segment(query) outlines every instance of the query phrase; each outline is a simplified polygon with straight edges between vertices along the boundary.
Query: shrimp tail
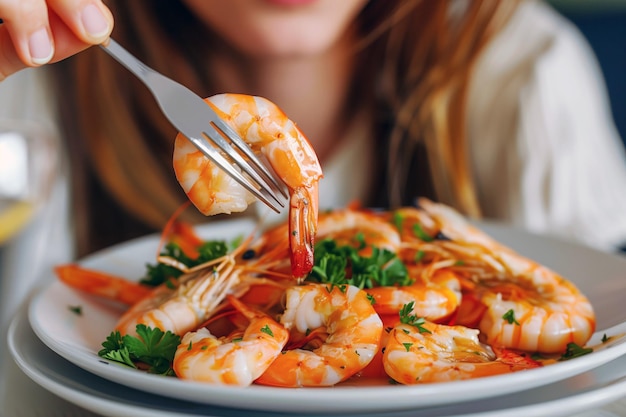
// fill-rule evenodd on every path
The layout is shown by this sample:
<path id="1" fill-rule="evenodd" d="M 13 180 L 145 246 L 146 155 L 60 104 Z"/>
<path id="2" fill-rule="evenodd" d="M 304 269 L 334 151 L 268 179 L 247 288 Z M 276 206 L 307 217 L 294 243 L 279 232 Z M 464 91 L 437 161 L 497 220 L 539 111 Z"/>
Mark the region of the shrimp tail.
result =
<path id="1" fill-rule="evenodd" d="M 117 301 L 127 305 L 133 305 L 151 293 L 153 288 L 134 282 L 125 279 L 121 277 L 82 267 L 76 264 L 57 265 L 54 270 L 59 280 L 69 287 L 100 297 Z"/>
<path id="2" fill-rule="evenodd" d="M 296 279 L 304 278 L 312 269 L 314 262 L 314 251 L 315 237 L 317 232 L 318 212 L 318 204 L 317 200 L 318 196 L 317 183 L 308 187 L 300 187 L 294 190 L 291 196 L 290 203 L 290 211 L 289 230 L 291 253 L 291 266 L 292 274 Z"/>

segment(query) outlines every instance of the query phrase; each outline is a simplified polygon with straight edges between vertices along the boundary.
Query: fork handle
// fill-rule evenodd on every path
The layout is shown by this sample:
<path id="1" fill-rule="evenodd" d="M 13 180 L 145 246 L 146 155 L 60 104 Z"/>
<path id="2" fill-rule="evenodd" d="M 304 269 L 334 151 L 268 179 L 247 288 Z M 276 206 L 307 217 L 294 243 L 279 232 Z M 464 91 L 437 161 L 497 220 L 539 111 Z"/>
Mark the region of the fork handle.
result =
<path id="1" fill-rule="evenodd" d="M 101 48 L 145 83 L 148 73 L 154 71 L 136 58 L 113 39 L 109 38 L 107 43 L 99 45 Z"/>

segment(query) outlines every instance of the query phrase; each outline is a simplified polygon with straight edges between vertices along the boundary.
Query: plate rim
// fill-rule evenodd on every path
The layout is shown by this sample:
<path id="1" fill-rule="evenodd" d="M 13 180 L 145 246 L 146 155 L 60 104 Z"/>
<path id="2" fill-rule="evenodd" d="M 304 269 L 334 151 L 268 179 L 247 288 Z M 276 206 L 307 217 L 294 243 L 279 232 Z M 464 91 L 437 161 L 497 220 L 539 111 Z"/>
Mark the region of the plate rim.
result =
<path id="1" fill-rule="evenodd" d="M 26 305 L 24 305 L 12 319 L 7 332 L 7 343 L 11 356 L 22 372 L 40 386 L 67 401 L 90 411 L 113 417 L 122 414 L 132 417 L 196 417 L 197 414 L 182 413 L 160 410 L 155 407 L 149 408 L 137 405 L 119 404 L 106 398 L 97 397 L 87 392 L 80 392 L 76 389 L 62 384 L 40 370 L 33 364 L 29 363 L 21 354 L 16 343 L 18 332 L 24 330 L 24 326 L 30 326 Z M 520 415 L 531 416 L 554 416 L 554 407 L 560 410 L 560 415 L 565 415 L 574 410 L 583 412 L 608 404 L 621 397 L 626 390 L 626 375 L 615 377 L 614 382 L 600 384 L 596 389 L 589 389 L 581 393 L 523 406 L 485 411 L 464 415 L 468 417 L 515 417 Z M 48 348 L 34 335 L 35 343 L 41 343 L 43 348 Z M 85 386 L 80 380 L 73 382 Z M 453 415 L 443 415 L 447 417 L 453 417 Z M 211 405 L 202 405 L 208 407 Z"/>
<path id="2" fill-rule="evenodd" d="M 619 349 L 604 349 L 593 354 L 594 361 L 587 359 L 593 355 L 566 362 L 526 371 L 471 380 L 412 386 L 395 385 L 357 386 L 343 386 L 312 388 L 282 388 L 261 386 L 239 387 L 211 385 L 178 379 L 159 380 L 160 384 L 155 383 L 160 377 L 120 366 L 94 355 L 89 361 L 85 361 L 63 341 L 55 339 L 38 320 L 37 309 L 40 300 L 55 286 L 61 286 L 68 291 L 73 291 L 56 280 L 41 288 L 31 300 L 28 309 L 29 322 L 38 338 L 47 346 L 65 359 L 86 370 L 106 379 L 138 389 L 179 399 L 229 407 L 233 407 L 233 400 L 228 399 L 235 394 L 246 394 L 236 396 L 236 406 L 248 409 L 287 412 L 301 411 L 281 400 L 285 392 L 289 392 L 290 402 L 311 412 L 338 412 L 412 409 L 463 401 L 468 397 L 451 398 L 444 392 L 465 390 L 470 399 L 494 397 L 544 385 L 564 379 L 601 365 L 626 353 L 626 343 L 618 344 Z M 152 234 L 112 246 L 79 260 L 79 264 L 96 260 L 134 245 L 150 242 L 158 243 L 159 234 Z M 247 219 L 230 219 L 225 222 L 203 225 L 203 230 L 217 227 L 222 228 L 228 223 L 234 228 L 248 224 L 255 224 Z M 398 401 L 392 403 L 388 400 L 390 393 L 397 393 Z M 357 395 L 347 394 L 357 389 Z M 213 393 L 206 399 L 206 391 Z M 354 401 L 357 397 L 368 401 Z M 594 336 L 606 330 L 595 331 Z M 445 384 L 446 389 L 442 390 L 440 384 Z M 116 369 L 112 374 L 108 369 Z"/>

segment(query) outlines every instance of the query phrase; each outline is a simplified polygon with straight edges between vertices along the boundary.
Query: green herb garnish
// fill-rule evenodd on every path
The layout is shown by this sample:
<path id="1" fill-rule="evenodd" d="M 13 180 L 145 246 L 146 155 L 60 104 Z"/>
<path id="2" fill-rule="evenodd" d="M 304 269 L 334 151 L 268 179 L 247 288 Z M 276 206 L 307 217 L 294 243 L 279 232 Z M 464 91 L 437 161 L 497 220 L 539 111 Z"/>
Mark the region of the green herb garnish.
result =
<path id="1" fill-rule="evenodd" d="M 413 225 L 413 231 L 414 235 L 423 241 L 426 242 L 430 242 L 434 240 L 434 238 L 429 235 L 418 222 Z"/>
<path id="2" fill-rule="evenodd" d="M 567 344 L 565 353 L 559 358 L 559 361 L 567 360 L 585 355 L 593 352 L 593 348 L 584 348 L 580 346 L 573 342 Z"/>
<path id="3" fill-rule="evenodd" d="M 68 309 L 73 313 L 79 316 L 82 316 L 82 307 L 80 306 L 68 306 Z"/>
<path id="4" fill-rule="evenodd" d="M 421 333 L 431 333 L 431 331 L 423 327 L 426 321 L 424 317 L 418 317 L 415 315 L 411 314 L 413 310 L 414 306 L 414 302 L 412 301 L 409 303 L 404 305 L 400 310 L 399 314 L 401 323 L 409 325 L 415 327 Z"/>
<path id="5" fill-rule="evenodd" d="M 274 337 L 274 335 L 270 327 L 266 324 L 263 328 L 260 329 L 260 331 L 272 337 Z"/>
<path id="6" fill-rule="evenodd" d="M 307 279 L 323 283 L 328 283 L 338 286 L 349 284 L 362 289 L 371 288 L 378 286 L 409 285 L 413 283 L 403 262 L 393 252 L 373 246 L 371 256 L 360 256 L 358 252 L 366 246 L 363 235 L 358 233 L 355 237 L 358 247 L 347 245 L 340 246 L 333 239 L 324 239 L 315 246 L 315 259 L 314 266 Z"/>
<path id="7" fill-rule="evenodd" d="M 168 331 L 164 333 L 161 329 L 148 327 L 143 324 L 138 324 L 136 327 L 137 337 L 127 334 L 122 337 L 119 331 L 112 332 L 102 344 L 103 349 L 98 352 L 98 355 L 106 359 L 121 363 L 130 367 L 137 368 L 136 362 L 142 362 L 149 366 L 148 372 L 157 374 L 170 375 L 174 375 L 171 365 L 177 348 L 180 343 L 180 337 Z"/>
<path id="8" fill-rule="evenodd" d="M 393 215 L 393 222 L 398 231 L 401 233 L 402 231 L 403 224 L 404 220 L 404 216 L 397 212 L 394 212 Z"/>
<path id="9" fill-rule="evenodd" d="M 502 319 L 506 320 L 509 324 L 513 324 L 520 325 L 520 323 L 516 320 L 515 315 L 515 313 L 513 309 L 509 309 L 502 317 Z"/>
<path id="10" fill-rule="evenodd" d="M 162 256 L 170 257 L 190 268 L 213 260 L 225 255 L 228 253 L 229 248 L 225 241 L 215 241 L 206 241 L 197 248 L 199 254 L 197 258 L 193 259 L 184 254 L 181 248 L 178 244 L 171 242 L 167 243 L 161 253 Z M 146 265 L 147 269 L 146 276 L 140 280 L 140 283 L 151 286 L 157 286 L 167 281 L 172 278 L 177 278 L 183 273 L 179 269 L 160 263 L 154 265 L 150 264 Z"/>

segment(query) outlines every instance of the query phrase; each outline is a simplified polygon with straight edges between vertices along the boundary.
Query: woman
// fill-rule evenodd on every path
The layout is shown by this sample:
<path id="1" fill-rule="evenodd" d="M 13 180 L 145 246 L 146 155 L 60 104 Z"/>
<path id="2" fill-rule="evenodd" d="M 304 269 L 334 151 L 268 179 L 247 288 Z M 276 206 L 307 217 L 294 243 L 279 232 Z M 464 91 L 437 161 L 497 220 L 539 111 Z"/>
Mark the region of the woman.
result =
<path id="1" fill-rule="evenodd" d="M 321 208 L 340 206 L 357 199 L 367 205 L 390 206 L 409 204 L 420 194 L 450 204 L 470 216 L 495 218 L 537 231 L 567 236 L 607 250 L 626 242 L 626 173 L 623 150 L 609 116 L 601 78 L 590 50 L 574 28 L 543 4 L 535 1 L 304 0 L 255 0 L 109 1 L 61 0 L 42 0 L 14 0 L 1 2 L 0 73 L 10 77 L 0 85 L 0 100 L 6 102 L 12 78 L 40 79 L 44 71 L 17 72 L 22 68 L 61 60 L 107 39 L 116 20 L 112 36 L 147 64 L 206 97 L 223 91 L 265 96 L 279 105 L 303 130 L 318 153 L 325 172 L 320 198 Z M 76 252 L 67 257 L 79 256 L 125 239 L 161 229 L 165 221 L 185 199 L 171 169 L 172 142 L 176 134 L 141 83 L 98 48 L 92 48 L 49 68 L 47 83 L 58 87 L 53 96 L 59 106 L 42 106 L 41 113 L 58 107 L 60 113 L 49 115 L 63 136 L 71 162 L 72 218 Z"/>

